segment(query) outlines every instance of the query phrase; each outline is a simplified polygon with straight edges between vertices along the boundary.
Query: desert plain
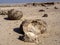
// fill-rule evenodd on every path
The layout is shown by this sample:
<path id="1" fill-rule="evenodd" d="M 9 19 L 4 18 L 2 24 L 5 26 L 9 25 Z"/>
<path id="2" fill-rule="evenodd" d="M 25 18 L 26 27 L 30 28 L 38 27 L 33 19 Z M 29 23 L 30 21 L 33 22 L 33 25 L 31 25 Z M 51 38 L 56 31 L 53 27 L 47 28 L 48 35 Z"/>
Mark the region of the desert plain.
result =
<path id="1" fill-rule="evenodd" d="M 8 6 L 4 5 L 0 5 L 0 10 L 6 10 L 15 9 L 19 10 L 23 12 L 23 17 L 19 20 L 11 20 L 7 19 L 7 15 L 0 15 L 0 45 L 37 45 L 34 43 L 25 42 L 21 40 L 20 39 L 20 34 L 21 36 L 20 31 L 19 29 L 20 25 L 24 19 L 40 19 L 44 20 L 47 24 L 47 32 L 43 34 L 40 35 L 39 41 L 39 45 L 60 45 L 60 2 L 53 2 L 51 5 L 50 3 L 44 4 L 46 3 L 42 4 L 40 3 L 36 4 L 38 3 L 34 4 L 30 3 L 22 4 L 18 5 L 20 4 L 15 5 L 17 4 L 10 6 L 8 3 Z M 48 16 L 43 16 L 46 14 Z"/>

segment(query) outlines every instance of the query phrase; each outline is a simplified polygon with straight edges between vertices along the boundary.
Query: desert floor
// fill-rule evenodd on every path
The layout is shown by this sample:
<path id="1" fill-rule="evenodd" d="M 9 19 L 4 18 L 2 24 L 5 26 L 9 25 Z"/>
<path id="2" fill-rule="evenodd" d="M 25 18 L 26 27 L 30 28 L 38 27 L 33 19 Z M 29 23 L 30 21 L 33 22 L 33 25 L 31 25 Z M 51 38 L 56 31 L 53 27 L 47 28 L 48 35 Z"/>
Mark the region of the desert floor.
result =
<path id="1" fill-rule="evenodd" d="M 42 6 L 32 6 L 28 7 L 30 6 L 26 7 L 0 7 L 0 8 L 5 10 L 10 9 L 14 9 L 21 10 L 23 13 L 23 18 L 22 16 L 21 20 L 10 20 L 6 19 L 7 17 L 7 15 L 0 15 L 0 45 L 37 45 L 35 43 L 31 43 L 25 42 L 20 40 L 19 37 L 21 34 L 18 32 L 21 30 L 18 30 L 20 26 L 20 25 L 24 19 L 41 19 L 45 21 L 46 21 L 47 25 L 47 32 L 46 33 L 41 35 L 39 41 L 40 39 L 40 44 L 38 45 L 60 45 L 60 4 L 54 4 L 56 5 L 47 6 L 46 7 Z M 45 14 L 48 14 L 48 17 L 41 17 Z M 40 12 L 38 11 L 41 9 L 46 10 L 42 12 Z M 59 9 L 54 9 L 55 6 Z M 47 8 L 48 8 L 48 9 L 47 10 Z"/>

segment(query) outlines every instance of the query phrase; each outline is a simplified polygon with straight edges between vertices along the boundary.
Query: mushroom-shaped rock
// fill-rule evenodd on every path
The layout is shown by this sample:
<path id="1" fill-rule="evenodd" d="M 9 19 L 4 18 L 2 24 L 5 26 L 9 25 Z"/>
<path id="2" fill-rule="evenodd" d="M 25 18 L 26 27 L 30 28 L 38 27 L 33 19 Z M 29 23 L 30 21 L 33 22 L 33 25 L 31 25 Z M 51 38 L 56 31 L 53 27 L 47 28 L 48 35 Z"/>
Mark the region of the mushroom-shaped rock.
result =
<path id="1" fill-rule="evenodd" d="M 26 20 L 22 22 L 22 25 L 24 33 L 24 41 L 31 42 L 35 42 L 37 40 L 38 36 L 38 35 L 42 34 L 46 31 L 47 27 L 46 29 L 47 25 L 46 22 L 40 19 L 35 19 L 31 20 Z"/>
<path id="2" fill-rule="evenodd" d="M 22 11 L 14 10 L 16 9 L 12 9 L 8 11 L 8 18 L 12 20 L 17 20 L 21 19 L 23 15 Z"/>

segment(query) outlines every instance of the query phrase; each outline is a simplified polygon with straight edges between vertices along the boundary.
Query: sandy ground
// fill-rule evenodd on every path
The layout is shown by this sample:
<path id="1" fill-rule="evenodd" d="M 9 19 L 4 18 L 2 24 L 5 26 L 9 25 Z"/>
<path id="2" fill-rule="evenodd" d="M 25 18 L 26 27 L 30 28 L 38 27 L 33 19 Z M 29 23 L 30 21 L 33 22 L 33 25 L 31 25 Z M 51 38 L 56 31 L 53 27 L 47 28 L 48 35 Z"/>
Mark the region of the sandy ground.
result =
<path id="1" fill-rule="evenodd" d="M 41 35 L 39 39 L 40 40 L 40 44 L 38 45 L 60 45 L 60 4 L 56 4 L 54 5 L 45 7 L 41 6 L 40 6 L 33 7 L 35 6 L 28 7 L 0 7 L 0 8 L 5 10 L 9 9 L 13 9 L 14 8 L 22 11 L 23 12 L 23 16 L 21 20 L 9 20 L 5 19 L 7 18 L 7 15 L 0 15 L 0 45 L 37 45 L 35 43 L 31 43 L 25 42 L 20 40 L 19 37 L 21 34 L 20 34 L 18 29 L 20 26 L 21 22 L 25 19 L 41 19 L 47 22 L 48 27 L 47 28 L 47 32 L 46 33 Z M 45 10 L 45 12 L 39 12 L 40 8 L 41 9 Z M 45 14 L 48 14 L 48 17 L 41 17 Z M 54 9 L 55 5 L 58 9 Z M 47 10 L 47 8 L 48 8 L 48 9 Z"/>

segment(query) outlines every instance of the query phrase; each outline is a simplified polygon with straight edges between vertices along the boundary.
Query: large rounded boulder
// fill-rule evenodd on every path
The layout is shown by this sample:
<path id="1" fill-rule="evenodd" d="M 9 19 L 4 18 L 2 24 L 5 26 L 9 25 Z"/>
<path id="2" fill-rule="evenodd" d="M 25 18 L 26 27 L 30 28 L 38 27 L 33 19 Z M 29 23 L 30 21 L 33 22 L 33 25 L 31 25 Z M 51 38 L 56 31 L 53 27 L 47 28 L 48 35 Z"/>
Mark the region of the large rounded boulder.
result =
<path id="1" fill-rule="evenodd" d="M 40 34 L 44 34 L 46 32 L 47 28 L 46 29 L 47 25 L 46 22 L 40 19 L 36 19 L 32 20 L 26 20 L 22 22 L 22 26 L 24 34 L 24 41 L 29 42 L 35 42 Z"/>
<path id="2" fill-rule="evenodd" d="M 22 11 L 19 11 L 15 9 L 12 9 L 8 11 L 8 18 L 12 20 L 17 20 L 21 19 L 23 15 Z"/>

